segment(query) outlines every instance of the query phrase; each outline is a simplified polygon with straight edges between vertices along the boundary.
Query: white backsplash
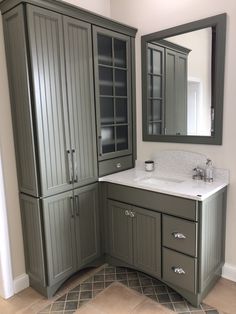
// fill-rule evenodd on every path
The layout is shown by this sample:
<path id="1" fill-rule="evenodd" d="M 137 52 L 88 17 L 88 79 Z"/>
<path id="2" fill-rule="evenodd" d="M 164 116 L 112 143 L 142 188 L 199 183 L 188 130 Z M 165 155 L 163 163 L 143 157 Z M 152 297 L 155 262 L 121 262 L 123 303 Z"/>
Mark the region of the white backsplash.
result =
<path id="1" fill-rule="evenodd" d="M 162 151 L 156 153 L 152 155 L 150 159 L 155 161 L 155 168 L 154 173 L 159 176 L 184 177 L 192 177 L 193 173 L 193 169 L 198 166 L 204 169 L 206 165 L 207 157 L 206 155 L 199 153 L 184 151 L 177 151 L 166 150 Z M 214 174 L 213 172 L 214 179 L 223 179 L 229 182 L 229 170 L 225 169 L 216 168 L 214 167 Z M 136 167 L 141 170 L 142 168 L 144 171 L 144 161 L 136 160 Z M 214 165 L 214 159 L 213 162 L 213 167 Z"/>

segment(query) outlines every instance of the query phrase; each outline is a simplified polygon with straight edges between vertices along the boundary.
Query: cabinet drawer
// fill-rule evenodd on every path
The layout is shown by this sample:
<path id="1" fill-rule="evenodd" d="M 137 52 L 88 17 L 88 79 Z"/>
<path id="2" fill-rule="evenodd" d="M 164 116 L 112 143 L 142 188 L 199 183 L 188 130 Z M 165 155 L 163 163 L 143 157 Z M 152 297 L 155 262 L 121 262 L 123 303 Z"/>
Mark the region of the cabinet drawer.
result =
<path id="1" fill-rule="evenodd" d="M 191 220 L 198 221 L 198 202 L 193 200 L 160 193 L 121 185 L 109 183 L 107 191 L 107 197 L 111 199 L 120 201 L 126 203 L 167 214 L 174 215 Z"/>
<path id="2" fill-rule="evenodd" d="M 193 293 L 196 293 L 196 280 L 197 262 L 196 258 L 193 258 L 177 252 L 170 250 L 166 248 L 163 248 L 163 279 L 167 282 L 180 287 Z"/>
<path id="3" fill-rule="evenodd" d="M 99 175 L 100 177 L 106 175 L 117 172 L 125 170 L 133 167 L 132 156 L 132 155 L 128 156 L 127 156 L 111 159 L 99 162 Z"/>
<path id="4" fill-rule="evenodd" d="M 163 226 L 162 231 L 163 241 L 163 245 L 167 247 L 195 257 L 197 256 L 197 228 L 198 224 L 197 223 L 174 217 L 165 215 L 163 215 Z"/>

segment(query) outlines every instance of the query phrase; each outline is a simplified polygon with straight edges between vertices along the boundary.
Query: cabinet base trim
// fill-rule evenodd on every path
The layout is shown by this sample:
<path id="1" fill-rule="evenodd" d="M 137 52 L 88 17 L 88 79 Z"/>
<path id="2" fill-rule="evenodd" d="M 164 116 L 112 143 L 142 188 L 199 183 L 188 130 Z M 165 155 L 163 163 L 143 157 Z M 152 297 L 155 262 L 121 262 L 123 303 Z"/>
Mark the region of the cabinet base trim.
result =
<path id="1" fill-rule="evenodd" d="M 26 273 L 22 274 L 16 277 L 13 282 L 14 290 L 14 292 L 15 294 L 29 287 L 29 277 Z"/>
<path id="2" fill-rule="evenodd" d="M 222 277 L 229 280 L 236 282 L 236 266 L 234 265 L 230 265 L 232 264 L 225 263 L 222 270 Z"/>

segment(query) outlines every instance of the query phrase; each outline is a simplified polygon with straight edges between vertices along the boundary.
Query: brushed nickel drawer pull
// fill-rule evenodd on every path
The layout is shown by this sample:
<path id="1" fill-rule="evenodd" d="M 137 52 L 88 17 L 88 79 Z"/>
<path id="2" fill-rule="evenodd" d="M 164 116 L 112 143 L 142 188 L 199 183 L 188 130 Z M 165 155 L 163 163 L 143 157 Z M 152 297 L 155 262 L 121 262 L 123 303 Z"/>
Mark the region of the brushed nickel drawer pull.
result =
<path id="1" fill-rule="evenodd" d="M 121 163 L 117 163 L 116 165 L 116 169 L 117 167 L 118 169 L 122 167 L 122 164 Z"/>
<path id="2" fill-rule="evenodd" d="M 125 214 L 126 216 L 130 216 L 130 211 L 129 210 L 125 210 Z"/>
<path id="3" fill-rule="evenodd" d="M 172 232 L 173 237 L 176 239 L 186 239 L 186 236 L 183 234 L 179 232 Z"/>
<path id="4" fill-rule="evenodd" d="M 180 267 L 177 267 L 173 266 L 172 269 L 174 272 L 174 273 L 182 275 L 185 275 L 185 271 Z"/>

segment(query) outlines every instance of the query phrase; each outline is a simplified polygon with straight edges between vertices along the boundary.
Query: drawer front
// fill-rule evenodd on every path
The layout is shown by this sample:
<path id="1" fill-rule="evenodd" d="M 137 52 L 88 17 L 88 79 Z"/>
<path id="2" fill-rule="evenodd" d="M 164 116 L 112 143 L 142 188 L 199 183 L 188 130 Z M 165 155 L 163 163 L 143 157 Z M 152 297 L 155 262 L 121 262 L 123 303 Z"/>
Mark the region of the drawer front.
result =
<path id="1" fill-rule="evenodd" d="M 129 156 L 121 157 L 107 160 L 99 162 L 99 175 L 100 177 L 103 176 L 113 173 L 125 170 L 133 167 L 132 155 Z"/>
<path id="2" fill-rule="evenodd" d="M 163 245 L 167 247 L 186 254 L 196 257 L 197 255 L 197 228 L 198 224 L 194 222 L 187 221 L 183 219 L 165 215 L 163 215 L 163 226 L 162 231 L 163 241 Z"/>
<path id="3" fill-rule="evenodd" d="M 197 259 L 185 255 L 168 249 L 163 247 L 163 280 L 179 287 L 193 293 L 196 293 L 196 286 L 197 282 L 196 278 L 197 264 Z"/>
<path id="4" fill-rule="evenodd" d="M 141 207 L 168 214 L 191 220 L 198 221 L 198 202 L 190 199 L 183 198 L 146 190 L 142 189 L 135 188 L 109 183 L 107 191 L 107 197 L 111 199 L 120 201 L 126 203 L 132 204 L 136 206 Z"/>

